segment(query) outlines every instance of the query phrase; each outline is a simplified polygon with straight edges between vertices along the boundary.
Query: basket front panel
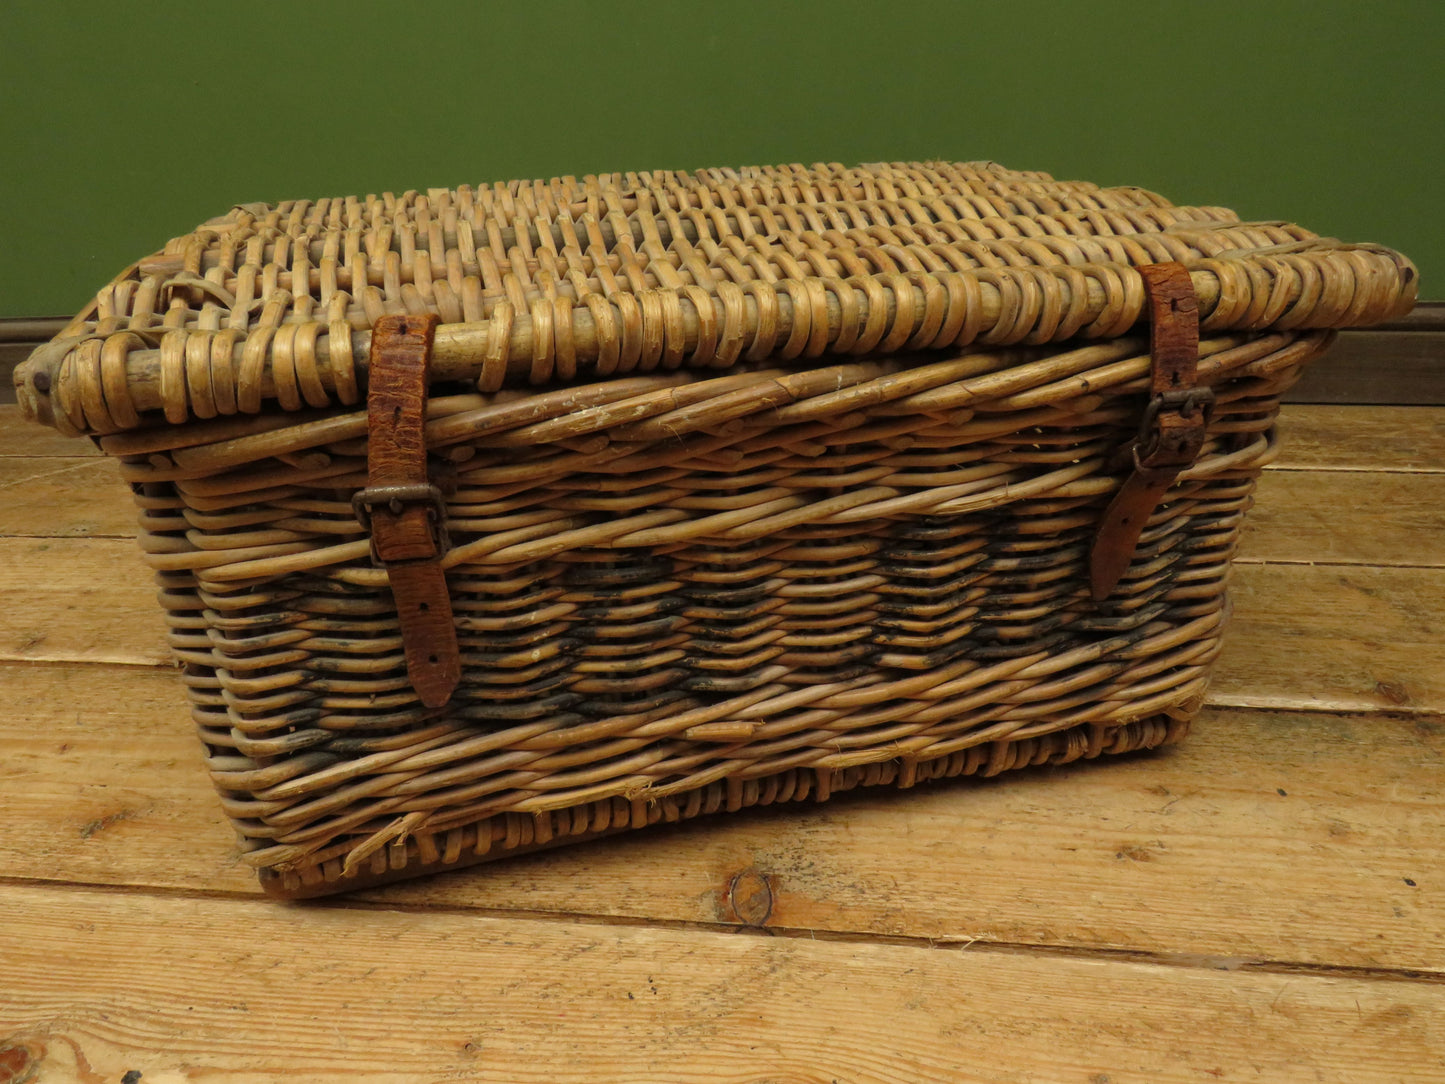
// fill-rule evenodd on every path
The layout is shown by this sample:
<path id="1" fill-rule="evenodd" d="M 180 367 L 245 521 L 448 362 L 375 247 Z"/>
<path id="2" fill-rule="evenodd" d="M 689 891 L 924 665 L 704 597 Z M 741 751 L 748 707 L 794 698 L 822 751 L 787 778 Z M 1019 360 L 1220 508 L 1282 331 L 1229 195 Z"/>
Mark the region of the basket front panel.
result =
<path id="1" fill-rule="evenodd" d="M 432 866 L 665 819 L 866 785 L 983 772 L 1158 743 L 1199 705 L 1220 642 L 1228 567 L 1258 471 L 1268 459 L 1278 396 L 1322 338 L 1207 342 L 1201 367 L 1220 399 L 1207 448 L 1149 522 L 1128 575 L 1102 605 L 1087 596 L 1088 544 L 1124 469 L 1148 360 L 1136 342 L 1024 357 L 995 355 L 813 370 L 801 378 L 768 372 L 616 382 L 544 411 L 532 400 L 465 395 L 435 400 L 428 432 L 435 477 L 445 483 L 452 545 L 448 571 L 464 679 L 446 710 L 424 710 L 408 684 L 394 604 L 349 507 L 365 476 L 365 443 L 336 419 L 136 458 L 123 466 L 133 480 L 212 775 L 253 865 L 302 883 Z"/>

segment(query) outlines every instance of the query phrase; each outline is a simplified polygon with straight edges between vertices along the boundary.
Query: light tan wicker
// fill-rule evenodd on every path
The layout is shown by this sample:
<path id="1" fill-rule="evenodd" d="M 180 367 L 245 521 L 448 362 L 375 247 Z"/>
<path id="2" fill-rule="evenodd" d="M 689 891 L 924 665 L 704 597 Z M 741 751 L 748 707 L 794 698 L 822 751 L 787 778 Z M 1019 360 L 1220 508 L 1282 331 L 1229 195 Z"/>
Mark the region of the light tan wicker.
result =
<path id="1" fill-rule="evenodd" d="M 248 860 L 278 895 L 312 895 L 631 827 L 879 784 L 901 785 L 1155 746 L 1184 734 L 1220 645 L 1228 566 L 1259 469 L 1271 459 L 1278 397 L 1339 328 L 1383 320 L 1413 304 L 1415 268 L 1390 250 L 1328 241 L 1287 223 L 1242 224 L 1225 209 L 1178 207 L 1139 188 L 1108 189 L 985 165 L 927 164 L 632 174 L 236 208 L 122 274 L 15 378 L 27 412 L 67 432 L 95 434 L 130 482 L 209 768 Z M 387 554 L 401 522 L 429 524 L 404 560 Z M 442 521 L 417 497 L 438 486 Z M 426 473 L 408 482 L 393 452 Z M 415 425 L 403 418 L 413 369 Z M 418 389 L 429 365 L 424 429 Z"/>

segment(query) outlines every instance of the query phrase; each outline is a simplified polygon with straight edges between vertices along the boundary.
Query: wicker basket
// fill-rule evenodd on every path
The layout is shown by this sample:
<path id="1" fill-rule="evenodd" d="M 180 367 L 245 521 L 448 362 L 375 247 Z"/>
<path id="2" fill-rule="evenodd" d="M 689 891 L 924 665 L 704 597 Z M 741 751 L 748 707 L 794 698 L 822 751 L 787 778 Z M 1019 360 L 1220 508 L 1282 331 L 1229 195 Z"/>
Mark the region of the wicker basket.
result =
<path id="1" fill-rule="evenodd" d="M 249 861 L 276 895 L 315 895 L 639 826 L 880 784 L 896 786 L 1154 747 L 1184 734 L 1220 646 L 1228 568 L 1258 472 L 1272 458 L 1278 397 L 1340 328 L 1387 319 L 1413 304 L 1415 268 L 1388 249 L 1337 243 L 1284 223 L 1241 224 L 1232 212 L 982 164 L 935 163 L 631 174 L 235 208 L 120 275 L 15 377 L 26 412 L 69 433 L 94 435 L 129 481 L 208 767 Z"/>

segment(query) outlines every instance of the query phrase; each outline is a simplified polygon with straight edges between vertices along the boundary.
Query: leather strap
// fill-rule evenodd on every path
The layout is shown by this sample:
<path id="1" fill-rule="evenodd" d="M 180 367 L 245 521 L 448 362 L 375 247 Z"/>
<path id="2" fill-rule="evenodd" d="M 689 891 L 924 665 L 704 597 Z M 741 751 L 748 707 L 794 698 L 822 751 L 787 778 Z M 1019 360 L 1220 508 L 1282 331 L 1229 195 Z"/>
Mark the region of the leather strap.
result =
<path id="1" fill-rule="evenodd" d="M 1198 308 L 1189 273 L 1183 265 L 1171 262 L 1137 267 L 1148 292 L 1151 321 L 1151 395 L 1138 436 L 1131 449 L 1134 468 L 1106 510 L 1090 552 L 1091 595 L 1097 603 L 1107 599 L 1131 563 L 1143 528 L 1178 475 L 1196 460 L 1205 442 L 1213 397 L 1212 389 L 1196 386 L 1198 349 Z"/>
<path id="2" fill-rule="evenodd" d="M 445 503 L 439 490 L 428 478 L 424 430 L 427 377 L 437 316 L 383 316 L 373 328 L 369 362 L 368 411 L 368 486 L 352 499 L 357 517 L 370 532 L 373 563 L 386 569 L 396 605 L 410 680 L 422 703 L 431 709 L 446 705 L 460 678 L 459 652 L 447 583 L 439 561 L 449 547 L 445 527 Z"/>

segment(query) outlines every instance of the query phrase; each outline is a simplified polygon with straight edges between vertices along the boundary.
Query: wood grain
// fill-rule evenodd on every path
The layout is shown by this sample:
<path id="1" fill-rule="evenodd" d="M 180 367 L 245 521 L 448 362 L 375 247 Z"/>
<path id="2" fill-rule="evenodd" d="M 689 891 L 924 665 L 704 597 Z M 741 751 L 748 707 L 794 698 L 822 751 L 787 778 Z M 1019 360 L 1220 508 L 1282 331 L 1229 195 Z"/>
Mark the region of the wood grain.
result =
<path id="1" fill-rule="evenodd" d="M 1259 482 L 1254 506 L 1245 518 L 1239 560 L 1441 567 L 1445 561 L 1445 474 L 1299 470 L 1266 472 Z"/>
<path id="2" fill-rule="evenodd" d="M 1445 712 L 1445 572 L 1437 568 L 1380 568 L 1368 566 L 1239 565 L 1234 568 L 1231 592 L 1234 614 L 1208 697 L 1215 705 L 1345 711 Z"/>
<path id="3" fill-rule="evenodd" d="M 60 458 L 0 457 L 0 536 L 53 537 L 134 537 L 138 534 L 137 513 L 115 463 L 105 458 L 70 457 Z"/>
<path id="4" fill-rule="evenodd" d="M 1445 902 L 1435 870 L 1445 869 L 1445 816 L 1436 799 L 1445 776 L 1445 728 L 1438 721 L 1210 710 L 1185 744 L 1166 752 L 979 781 L 841 797 L 826 805 L 731 815 L 522 858 L 372 892 L 368 898 L 403 904 L 708 923 L 748 921 L 772 928 L 1131 951 L 1445 972 Z M 240 860 L 207 778 L 174 681 L 159 673 L 124 668 L 0 667 L 1 866 L 11 877 L 255 894 L 255 882 Z M 727 887 L 748 872 L 768 885 L 773 904 L 761 917 L 738 914 Z"/>
<path id="5" fill-rule="evenodd" d="M 67 437 L 48 427 L 26 421 L 12 400 L 0 403 L 0 457 L 17 456 L 48 457 L 98 457 L 103 454 L 89 440 Z M 0 387 L 9 388 L 7 379 Z M 7 375 L 0 371 L 0 377 Z"/>
<path id="6" fill-rule="evenodd" d="M 0 664 L 0 870 L 5 876 L 122 884 L 137 883 L 254 892 L 252 874 L 240 868 L 233 835 L 216 801 L 178 682 L 168 673 L 131 667 Z M 185 873 L 172 876 L 160 872 L 171 863 Z"/>
<path id="7" fill-rule="evenodd" d="M 150 1081 L 305 1079 L 311 1081 L 403 1080 L 736 1082 L 1099 1081 L 1428 1081 L 1445 1072 L 1445 1003 L 1438 986 L 1391 980 L 1258 973 L 905 946 L 886 946 L 389 911 L 287 907 L 244 901 L 157 898 L 43 888 L 0 887 L 7 923 L 0 931 L 0 953 L 19 980 L 0 989 L 0 1032 L 39 1061 L 39 1080 Z"/>
<path id="8" fill-rule="evenodd" d="M 1445 412 L 1417 406 L 1389 407 L 1290 404 L 1284 407 L 1279 416 L 1280 455 L 1271 469 L 1322 469 L 1418 472 L 1445 472 Z"/>
<path id="9" fill-rule="evenodd" d="M 0 567 L 6 570 L 7 580 L 0 615 L 0 660 L 107 662 L 143 666 L 168 666 L 171 659 L 165 640 L 165 627 L 149 569 L 143 563 L 132 539 L 0 538 Z"/>

